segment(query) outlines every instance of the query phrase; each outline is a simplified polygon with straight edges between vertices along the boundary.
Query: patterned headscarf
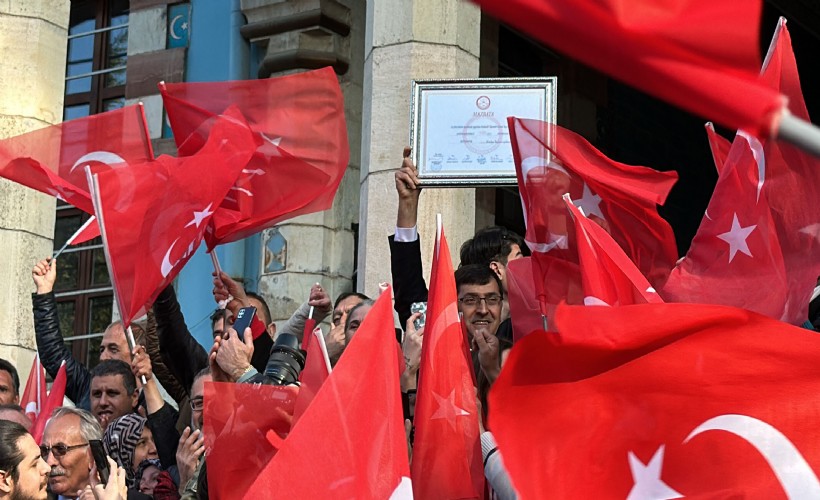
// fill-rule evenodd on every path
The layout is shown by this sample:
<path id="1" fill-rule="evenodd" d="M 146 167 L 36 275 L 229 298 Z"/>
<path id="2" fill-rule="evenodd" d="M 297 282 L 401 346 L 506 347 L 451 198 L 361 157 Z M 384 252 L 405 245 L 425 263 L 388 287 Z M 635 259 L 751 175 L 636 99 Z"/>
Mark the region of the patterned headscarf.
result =
<path id="1" fill-rule="evenodd" d="M 135 475 L 133 471 L 133 463 L 134 451 L 141 436 L 146 422 L 145 418 L 137 414 L 131 413 L 118 418 L 109 424 L 103 436 L 103 443 L 107 454 L 118 463 L 118 465 L 124 468 L 126 472 L 126 483 L 128 488 L 132 488 L 135 483 Z"/>

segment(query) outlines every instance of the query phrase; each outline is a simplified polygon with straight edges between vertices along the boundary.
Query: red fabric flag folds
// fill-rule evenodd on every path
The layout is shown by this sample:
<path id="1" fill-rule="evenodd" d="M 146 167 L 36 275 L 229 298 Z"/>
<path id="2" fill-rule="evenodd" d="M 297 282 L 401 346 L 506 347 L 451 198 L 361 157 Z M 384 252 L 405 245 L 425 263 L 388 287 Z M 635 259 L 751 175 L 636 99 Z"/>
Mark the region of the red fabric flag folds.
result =
<path id="1" fill-rule="evenodd" d="M 540 121 L 509 118 L 508 122 L 527 229 L 525 239 L 532 252 L 532 257 L 511 262 L 508 269 L 511 282 L 517 283 L 510 290 L 510 308 L 516 338 L 542 327 L 542 314 L 550 319 L 555 305 L 563 301 L 579 304 L 583 302 L 577 238 L 574 225 L 563 199 L 563 194 L 568 193 L 573 204 L 584 211 L 586 217 L 606 230 L 654 287 L 663 283 L 677 260 L 677 249 L 671 226 L 657 213 L 657 205 L 663 203 L 677 179 L 676 172 L 661 172 L 645 167 L 625 165 L 607 158 L 579 135 L 555 125 Z M 534 300 L 538 306 L 537 318 L 532 313 Z"/>
<path id="2" fill-rule="evenodd" d="M 65 361 L 63 361 L 55 378 L 48 396 L 40 410 L 39 414 L 34 422 L 31 433 L 37 443 L 41 443 L 46 423 L 53 413 L 56 408 L 63 406 L 67 381 Z"/>
<path id="3" fill-rule="evenodd" d="M 20 400 L 20 405 L 24 410 L 29 419 L 33 422 L 35 422 L 47 400 L 46 379 L 44 368 L 40 362 L 37 351 L 35 354 L 30 372 L 25 389 Z"/>
<path id="4" fill-rule="evenodd" d="M 261 80 L 169 84 L 159 87 L 181 156 L 191 155 L 201 147 L 208 135 L 214 117 L 231 105 L 237 106 L 254 131 L 254 154 L 222 203 L 215 211 L 206 240 L 209 250 L 219 244 L 239 240 L 289 218 L 329 209 L 348 163 L 349 155 L 343 99 L 336 75 L 330 67 L 320 70 Z"/>
<path id="5" fill-rule="evenodd" d="M 303 340 L 303 347 L 307 354 L 304 368 L 300 375 L 300 389 L 293 417 L 294 426 L 313 400 L 316 394 L 332 372 L 328 357 L 321 328 L 309 328 L 317 322 L 310 317 L 306 322 Z"/>
<path id="6" fill-rule="evenodd" d="M 94 174 L 94 205 L 106 249 L 109 268 L 124 324 L 128 325 L 132 319 L 138 316 L 175 277 L 202 241 L 208 221 L 227 193 L 254 150 L 252 132 L 232 107 L 215 120 L 206 144 L 193 156 L 176 158 L 163 155 L 154 161 Z"/>
<path id="7" fill-rule="evenodd" d="M 368 314 L 337 364 L 299 421 L 274 457 L 260 473 L 245 470 L 245 474 L 256 477 L 245 498 L 316 498 L 399 499 L 412 498 L 407 449 L 399 390 L 398 354 L 393 327 L 391 294 L 382 294 Z"/>
<path id="8" fill-rule="evenodd" d="M 489 421 L 508 471 L 521 498 L 814 498 L 820 496 L 820 438 L 816 417 L 820 408 L 816 355 L 820 339 L 815 333 L 733 307 L 684 304 L 645 304 L 617 308 L 559 306 L 556 319 L 558 333 L 535 332 L 517 343 L 490 394 Z"/>
<path id="9" fill-rule="evenodd" d="M 738 2 L 734 0 L 673 0 L 662 2 L 651 0 L 578 0 L 570 2 L 548 2 L 541 0 L 474 0 L 486 12 L 552 47 L 626 83 L 689 111 L 732 128 L 743 128 L 761 137 L 769 136 L 774 114 L 784 106 L 778 93 L 765 85 L 756 77 L 759 60 L 758 35 L 762 6 L 761 0 Z"/>
<path id="10" fill-rule="evenodd" d="M 96 172 L 154 159 L 141 105 L 135 105 L 47 127 L 0 141 L 0 176 L 58 198 L 90 214 L 94 214 L 84 167 L 88 165 Z"/>
<path id="11" fill-rule="evenodd" d="M 667 301 L 716 303 L 741 307 L 797 325 L 803 324 L 808 318 L 808 304 L 820 270 L 820 262 L 815 257 L 820 249 L 820 208 L 808 201 L 820 198 L 820 162 L 791 145 L 775 141 L 761 141 L 741 131 L 737 135 L 731 147 L 706 212 L 688 253 L 673 271 L 660 292 Z M 801 118 L 808 119 L 786 22 L 781 19 L 761 74 L 768 84 L 783 91 L 789 97 L 790 112 Z"/>
<path id="12" fill-rule="evenodd" d="M 413 450 L 412 473 L 415 497 L 427 499 L 454 499 L 483 498 L 483 485 L 484 481 L 479 432 L 475 385 L 466 337 L 462 331 L 457 304 L 457 294 L 450 254 L 443 228 L 439 226 L 434 251 L 427 308 L 427 317 L 419 373 L 419 380 L 414 418 L 415 436 Z"/>

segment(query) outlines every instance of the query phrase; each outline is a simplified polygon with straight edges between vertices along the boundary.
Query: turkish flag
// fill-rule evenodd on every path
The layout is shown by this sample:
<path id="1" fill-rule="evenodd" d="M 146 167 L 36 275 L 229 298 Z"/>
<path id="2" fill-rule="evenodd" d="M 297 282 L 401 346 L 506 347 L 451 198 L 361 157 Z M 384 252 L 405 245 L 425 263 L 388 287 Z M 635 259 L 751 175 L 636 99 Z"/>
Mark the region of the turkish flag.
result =
<path id="1" fill-rule="evenodd" d="M 663 283 L 677 260 L 677 249 L 672 228 L 657 212 L 657 205 L 663 203 L 677 179 L 676 172 L 661 172 L 645 167 L 626 165 L 609 159 L 577 134 L 552 124 L 540 121 L 509 118 L 508 122 L 527 229 L 525 239 L 532 252 L 529 264 L 511 262 L 507 272 L 519 287 L 511 289 L 509 298 L 515 338 L 529 333 L 533 324 L 541 328 L 542 315 L 550 318 L 555 304 L 560 302 L 579 303 L 583 301 L 577 243 L 574 225 L 563 199 L 564 193 L 569 193 L 572 202 L 584 211 L 586 217 L 603 227 L 620 246 L 654 286 Z M 518 295 L 519 290 L 534 294 L 539 303 L 540 315 L 533 319 L 525 302 L 531 302 L 534 297 Z"/>
<path id="2" fill-rule="evenodd" d="M 28 418 L 33 422 L 35 422 L 40 413 L 47 399 L 46 382 L 46 377 L 44 369 L 41 363 L 37 351 L 35 354 L 25 389 L 20 400 L 20 405 L 24 410 Z"/>
<path id="3" fill-rule="evenodd" d="M 558 306 L 555 333 L 536 332 L 516 343 L 489 396 L 489 422 L 510 477 L 521 498 L 820 498 L 820 436 L 816 420 L 820 407 L 817 362 L 820 339 L 815 333 L 737 308 L 688 304 L 644 304 L 616 308 Z"/>
<path id="4" fill-rule="evenodd" d="M 292 425 L 291 421 L 299 388 L 292 386 L 279 386 L 256 384 L 241 384 L 217 382 L 206 382 L 204 391 L 203 432 L 207 454 L 208 488 L 210 496 L 217 499 L 242 498 L 271 459 L 290 432 Z M 246 498 L 270 498 L 270 494 L 257 497 L 250 496 Z"/>
<path id="5" fill-rule="evenodd" d="M 712 123 L 708 121 L 705 125 L 711 153 L 718 173 L 722 171 L 723 166 L 727 159 L 731 144 L 728 140 L 721 136 L 716 132 Z"/>
<path id="6" fill-rule="evenodd" d="M 223 112 L 230 105 L 237 105 L 255 133 L 255 153 L 243 170 L 229 194 L 214 214 L 206 240 L 209 250 L 218 244 L 239 240 L 289 218 L 329 209 L 348 163 L 349 151 L 344 114 L 344 102 L 336 75 L 331 68 L 268 79 L 219 82 L 165 84 L 160 89 L 181 157 L 191 155 L 201 147 L 209 133 L 213 116 Z"/>
<path id="7" fill-rule="evenodd" d="M 398 356 L 393 325 L 391 294 L 382 294 L 368 313 L 331 374 L 275 456 L 260 473 L 244 471 L 257 477 L 244 498 L 303 498 L 412 499 L 412 488 L 409 476 L 408 453 L 399 388 Z"/>
<path id="8" fill-rule="evenodd" d="M 659 3 L 655 0 L 578 0 L 570 2 L 548 2 L 541 0 L 473 0 L 487 13 L 564 53 L 613 77 L 688 111 L 733 128 L 743 128 L 763 137 L 770 135 L 773 117 L 784 106 L 780 95 L 756 78 L 759 63 L 758 34 L 762 4 L 761 0 L 741 2 L 734 0 L 672 0 Z"/>
<path id="9" fill-rule="evenodd" d="M 171 282 L 194 252 L 202 240 L 209 220 L 235 181 L 254 149 L 251 131 L 234 107 L 216 119 L 206 144 L 193 156 L 175 158 L 163 155 L 154 161 L 92 174 L 94 207 L 107 251 L 108 264 L 123 322 L 127 326 Z"/>
<path id="10" fill-rule="evenodd" d="M 412 471 L 414 496 L 425 499 L 454 499 L 483 498 L 484 477 L 479 438 L 479 427 L 474 378 L 467 340 L 462 330 L 457 304 L 457 294 L 450 254 L 443 228 L 439 222 L 434 250 L 427 307 L 427 317 L 419 371 L 419 379 L 414 418 L 415 434 L 413 449 Z"/>
<path id="11" fill-rule="evenodd" d="M 53 196 L 93 215 L 93 209 L 84 167 L 88 165 L 96 172 L 154 159 L 142 105 L 135 105 L 50 126 L 0 141 L 0 176 Z"/>
<path id="12" fill-rule="evenodd" d="M 327 353 L 323 333 L 320 327 L 308 329 L 311 323 L 315 325 L 316 321 L 312 318 L 307 318 L 303 340 L 303 347 L 307 354 L 304 368 L 300 374 L 300 390 L 293 416 L 294 426 L 310 404 L 321 387 L 330 375 L 332 369 Z"/>
<path id="13" fill-rule="evenodd" d="M 599 225 L 589 220 L 572 202 L 568 194 L 563 197 L 567 208 L 574 220 L 582 283 L 584 291 L 584 305 L 595 305 L 618 306 L 645 303 L 662 303 L 663 301 L 630 259 L 606 231 Z"/>
<path id="14" fill-rule="evenodd" d="M 733 143 L 706 212 L 688 253 L 673 271 L 660 293 L 667 301 L 716 303 L 741 307 L 797 325 L 803 324 L 808 318 L 808 304 L 820 270 L 820 263 L 814 257 L 820 249 L 820 209 L 805 201 L 820 198 L 820 161 L 787 144 L 774 141 L 762 142 L 743 132 L 739 132 Z M 789 108 L 797 116 L 808 119 L 799 85 L 799 78 L 785 21 L 781 19 L 762 73 L 765 80 L 789 96 Z"/>
<path id="15" fill-rule="evenodd" d="M 41 443 L 46 423 L 51 417 L 56 408 L 63 406 L 67 379 L 66 378 L 66 370 L 65 361 L 63 361 L 58 371 L 46 400 L 40 410 L 39 414 L 34 422 L 31 433 L 37 443 Z"/>

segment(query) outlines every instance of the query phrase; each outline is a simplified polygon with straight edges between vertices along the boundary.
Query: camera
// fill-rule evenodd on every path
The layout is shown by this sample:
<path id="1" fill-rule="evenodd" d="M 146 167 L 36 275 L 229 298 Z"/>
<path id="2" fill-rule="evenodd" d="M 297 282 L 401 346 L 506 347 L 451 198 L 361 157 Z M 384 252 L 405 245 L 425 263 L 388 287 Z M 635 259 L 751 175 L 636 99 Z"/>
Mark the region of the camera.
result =
<path id="1" fill-rule="evenodd" d="M 306 353 L 299 348 L 299 340 L 294 334 L 282 333 L 277 338 L 273 346 L 267 363 L 264 372 L 256 375 L 249 380 L 250 383 L 259 383 L 267 385 L 276 385 L 283 386 L 293 384 L 297 382 L 300 374 L 305 365 Z"/>

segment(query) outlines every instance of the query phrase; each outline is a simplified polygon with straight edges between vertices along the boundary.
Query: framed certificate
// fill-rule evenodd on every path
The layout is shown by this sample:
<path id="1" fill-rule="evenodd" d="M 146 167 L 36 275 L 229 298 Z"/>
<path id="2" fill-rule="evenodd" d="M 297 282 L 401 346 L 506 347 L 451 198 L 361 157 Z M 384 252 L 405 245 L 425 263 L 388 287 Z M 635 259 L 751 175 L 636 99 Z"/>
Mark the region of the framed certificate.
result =
<path id="1" fill-rule="evenodd" d="M 410 140 L 413 157 L 423 186 L 467 186 L 512 185 L 517 183 L 507 121 L 508 115 L 556 123 L 556 77 L 537 77 L 532 78 L 442 80 L 416 80 L 412 82 Z"/>

